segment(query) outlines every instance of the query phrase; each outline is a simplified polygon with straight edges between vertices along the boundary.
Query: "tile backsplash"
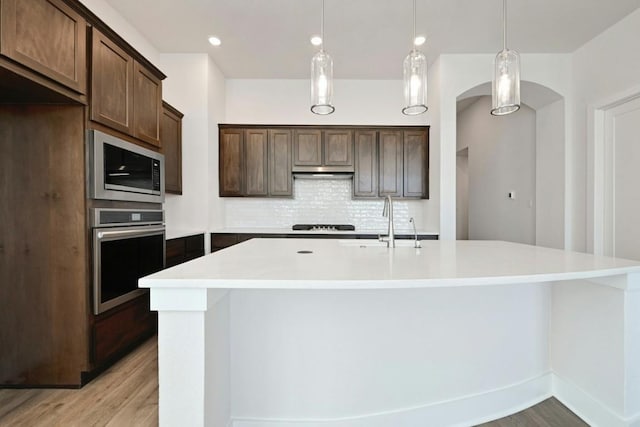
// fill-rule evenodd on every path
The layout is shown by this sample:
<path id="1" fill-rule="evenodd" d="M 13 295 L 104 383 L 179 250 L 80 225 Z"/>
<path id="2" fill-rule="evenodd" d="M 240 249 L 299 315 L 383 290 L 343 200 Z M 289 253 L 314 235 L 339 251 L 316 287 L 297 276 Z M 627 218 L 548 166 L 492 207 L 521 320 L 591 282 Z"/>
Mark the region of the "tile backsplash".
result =
<path id="1" fill-rule="evenodd" d="M 264 198 L 225 198 L 225 227 L 258 228 L 289 228 L 294 224 L 353 224 L 357 231 L 386 232 L 388 219 L 382 216 L 383 199 L 367 200 L 352 200 L 352 180 L 319 180 L 298 179 L 294 181 L 294 199 Z M 423 208 L 421 200 L 394 200 L 394 223 L 396 232 L 412 231 L 412 226 L 409 222 L 410 216 L 415 218 L 420 229 Z"/>

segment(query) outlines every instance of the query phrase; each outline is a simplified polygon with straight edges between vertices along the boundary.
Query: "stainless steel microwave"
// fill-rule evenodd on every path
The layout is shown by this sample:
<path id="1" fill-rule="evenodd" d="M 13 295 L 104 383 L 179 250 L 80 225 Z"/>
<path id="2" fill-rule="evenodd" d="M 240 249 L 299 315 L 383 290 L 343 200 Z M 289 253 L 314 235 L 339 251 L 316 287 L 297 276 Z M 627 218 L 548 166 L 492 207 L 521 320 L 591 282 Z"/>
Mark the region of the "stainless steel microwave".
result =
<path id="1" fill-rule="evenodd" d="M 89 197 L 94 199 L 164 203 L 164 156 L 158 153 L 105 133 L 95 130 L 90 130 L 88 138 L 88 159 Z"/>

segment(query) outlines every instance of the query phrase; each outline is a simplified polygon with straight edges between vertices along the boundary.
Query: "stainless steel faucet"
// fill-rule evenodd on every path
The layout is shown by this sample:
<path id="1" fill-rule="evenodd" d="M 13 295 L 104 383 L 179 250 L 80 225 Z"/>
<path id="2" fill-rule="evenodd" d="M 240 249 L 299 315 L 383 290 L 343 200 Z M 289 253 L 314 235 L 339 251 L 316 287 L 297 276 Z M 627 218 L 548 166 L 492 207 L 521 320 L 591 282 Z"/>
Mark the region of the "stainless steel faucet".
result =
<path id="1" fill-rule="evenodd" d="M 380 236 L 379 239 L 380 241 L 387 242 L 387 248 L 395 248 L 394 224 L 393 223 L 393 202 L 390 195 L 386 196 L 382 215 L 388 218 L 388 231 L 386 236 Z"/>
<path id="2" fill-rule="evenodd" d="M 418 239 L 417 231 L 416 228 L 415 221 L 413 217 L 411 217 L 409 221 L 413 225 L 414 237 L 414 248 L 421 248 L 421 245 Z"/>

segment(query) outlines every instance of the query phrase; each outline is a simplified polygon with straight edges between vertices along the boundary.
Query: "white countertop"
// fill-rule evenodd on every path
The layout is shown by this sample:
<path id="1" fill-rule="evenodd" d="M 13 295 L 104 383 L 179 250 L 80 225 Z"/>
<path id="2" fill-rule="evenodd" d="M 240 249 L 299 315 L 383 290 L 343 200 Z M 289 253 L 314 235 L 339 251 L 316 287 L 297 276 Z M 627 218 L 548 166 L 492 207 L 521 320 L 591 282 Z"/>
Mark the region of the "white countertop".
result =
<path id="1" fill-rule="evenodd" d="M 313 234 L 324 235 L 329 234 L 346 235 L 358 235 L 369 234 L 371 235 L 386 234 L 386 230 L 367 230 L 357 229 L 354 231 L 318 230 L 293 230 L 290 228 L 261 228 L 239 227 L 227 227 L 225 228 L 220 228 L 209 231 L 212 233 L 227 233 L 250 234 Z M 438 232 L 420 230 L 416 230 L 418 235 L 439 236 Z M 395 229 L 395 235 L 414 235 L 413 230 L 399 230 Z"/>
<path id="2" fill-rule="evenodd" d="M 540 282 L 600 277 L 631 273 L 640 273 L 640 262 L 498 241 L 421 241 L 422 249 L 404 246 L 393 249 L 356 244 L 358 240 L 288 239 L 253 239 L 217 252 L 140 279 L 139 286 L 152 288 L 295 289 L 361 289 L 466 286 L 496 284 Z M 312 254 L 298 254 L 302 250 L 309 250 Z M 406 245 L 412 241 L 402 241 Z"/>

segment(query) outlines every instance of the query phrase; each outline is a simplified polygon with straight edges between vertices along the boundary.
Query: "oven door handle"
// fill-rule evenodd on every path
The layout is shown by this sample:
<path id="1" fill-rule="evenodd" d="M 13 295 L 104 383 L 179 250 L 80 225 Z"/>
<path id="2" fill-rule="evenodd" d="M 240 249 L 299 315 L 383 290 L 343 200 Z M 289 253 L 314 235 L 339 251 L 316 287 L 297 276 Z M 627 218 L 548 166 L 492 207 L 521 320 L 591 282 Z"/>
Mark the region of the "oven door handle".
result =
<path id="1" fill-rule="evenodd" d="M 166 229 L 163 225 L 162 227 L 146 227 L 143 229 L 128 230 L 108 231 L 97 231 L 97 239 L 101 239 L 109 237 L 122 237 L 143 236 L 153 234 L 164 233 Z"/>

